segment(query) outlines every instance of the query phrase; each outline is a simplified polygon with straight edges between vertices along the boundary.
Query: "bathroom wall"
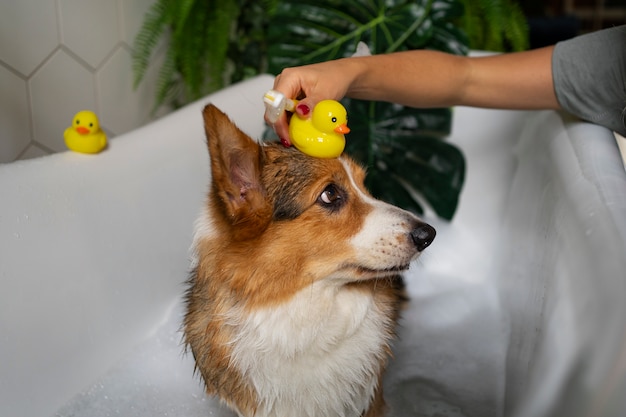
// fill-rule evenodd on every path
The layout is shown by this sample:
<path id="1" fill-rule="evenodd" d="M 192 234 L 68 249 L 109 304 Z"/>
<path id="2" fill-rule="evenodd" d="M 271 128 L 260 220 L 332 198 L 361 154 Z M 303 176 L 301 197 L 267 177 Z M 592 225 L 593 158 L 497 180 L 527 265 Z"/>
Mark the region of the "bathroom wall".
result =
<path id="1" fill-rule="evenodd" d="M 164 52 L 162 46 L 156 54 L 147 76 L 137 89 L 133 90 L 132 55 L 133 40 L 141 25 L 144 15 L 155 0 L 22 0 L 0 2 L 0 163 L 29 158 L 66 150 L 63 138 L 63 130 L 70 125 L 74 113 L 84 109 L 93 110 L 99 115 L 100 123 L 111 139 L 166 113 L 168 109 L 160 109 L 156 114 L 152 114 L 155 81 Z"/>

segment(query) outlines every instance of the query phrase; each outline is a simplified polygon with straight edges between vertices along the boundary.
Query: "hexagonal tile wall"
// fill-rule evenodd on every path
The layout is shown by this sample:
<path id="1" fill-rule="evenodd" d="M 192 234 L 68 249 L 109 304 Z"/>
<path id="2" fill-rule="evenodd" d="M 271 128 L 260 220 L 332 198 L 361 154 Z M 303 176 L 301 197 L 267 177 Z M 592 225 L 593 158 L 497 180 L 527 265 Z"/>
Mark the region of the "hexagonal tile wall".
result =
<path id="1" fill-rule="evenodd" d="M 163 108 L 153 114 L 153 106 L 145 103 L 152 103 L 156 92 L 155 83 L 150 81 L 156 80 L 160 68 L 165 55 L 165 49 L 157 50 L 153 59 L 155 64 L 150 66 L 145 76 L 146 80 L 135 89 L 133 85 L 133 74 L 127 70 L 132 64 L 131 51 L 125 47 L 121 47 L 103 65 L 96 74 L 97 88 L 97 100 L 98 106 L 101 110 L 100 120 L 103 125 L 109 128 L 112 134 L 120 135 L 138 127 L 148 122 L 155 117 L 163 116 Z"/>
<path id="2" fill-rule="evenodd" d="M 28 145 L 32 138 L 30 115 L 28 107 L 26 82 L 18 75 L 0 65 L 0 90 L 2 93 L 2 100 L 12 104 L 9 106 L 3 106 L 0 112 L 0 138 L 4 138 L 0 142 L 0 163 L 5 162 L 9 162 L 15 160 Z"/>
<path id="3" fill-rule="evenodd" d="M 30 80 L 34 129 L 34 140 L 45 145 L 55 151 L 62 151 L 66 149 L 63 137 L 63 132 L 71 123 L 73 115 L 77 112 L 83 110 L 89 110 L 96 111 L 95 85 L 94 76 L 90 70 L 72 58 L 64 50 L 59 50 L 53 57 L 44 64 Z"/>
<path id="4" fill-rule="evenodd" d="M 97 68 L 114 49 L 120 39 L 120 35 L 116 2 L 108 0 L 99 0 L 87 2 L 83 0 L 59 0 L 59 11 L 61 23 L 61 37 L 63 45 L 87 62 L 93 68 Z"/>
<path id="5" fill-rule="evenodd" d="M 132 1 L 121 1 L 120 5 L 121 23 L 122 39 L 128 46 L 132 47 L 134 42 L 134 38 L 139 31 L 143 22 L 143 19 L 146 13 L 155 1 L 156 0 L 134 0 Z"/>
<path id="6" fill-rule="evenodd" d="M 131 56 L 133 43 L 145 14 L 156 0 L 92 0 L 88 2 L 80 0 L 22 0 L 18 1 L 0 1 L 0 92 L 0 163 L 29 158 L 66 150 L 62 134 L 76 112 L 85 109 L 93 110 L 99 115 L 102 126 L 110 138 L 138 127 L 170 110 L 162 108 L 155 116 L 150 112 L 154 102 L 154 84 L 158 71 L 151 69 L 137 90 L 133 90 Z M 155 54 L 154 61 L 158 70 L 162 54 Z"/>
<path id="7" fill-rule="evenodd" d="M 0 15 L 2 19 L 0 26 L 0 60 L 25 76 L 29 76 L 58 45 L 58 32 L 55 3 L 51 1 L 45 2 L 38 0 L 22 0 L 18 1 L 0 1 Z"/>

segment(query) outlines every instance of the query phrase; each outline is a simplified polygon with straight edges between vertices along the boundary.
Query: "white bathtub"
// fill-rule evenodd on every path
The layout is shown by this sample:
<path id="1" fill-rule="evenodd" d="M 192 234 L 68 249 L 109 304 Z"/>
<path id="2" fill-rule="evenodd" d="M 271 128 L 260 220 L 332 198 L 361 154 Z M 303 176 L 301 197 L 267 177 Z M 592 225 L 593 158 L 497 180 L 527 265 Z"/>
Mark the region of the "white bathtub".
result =
<path id="1" fill-rule="evenodd" d="M 400 337 L 385 385 L 393 416 L 444 416 L 449 417 L 626 416 L 626 175 L 610 131 L 570 120 L 554 112 L 528 113 L 457 108 L 451 140 L 461 146 L 468 159 L 467 180 L 458 213 L 452 223 L 427 218 L 438 230 L 437 239 L 406 276 L 412 300 L 404 316 Z M 214 400 L 205 397 L 189 356 L 183 356 L 178 329 L 193 225 L 207 189 L 208 167 L 200 110 L 209 100 L 229 114 L 244 131 L 257 138 L 263 130 L 261 95 L 273 84 L 265 75 L 214 94 L 152 124 L 113 140 L 107 152 L 94 156 L 69 152 L 0 166 L 0 416 L 233 416 Z"/>

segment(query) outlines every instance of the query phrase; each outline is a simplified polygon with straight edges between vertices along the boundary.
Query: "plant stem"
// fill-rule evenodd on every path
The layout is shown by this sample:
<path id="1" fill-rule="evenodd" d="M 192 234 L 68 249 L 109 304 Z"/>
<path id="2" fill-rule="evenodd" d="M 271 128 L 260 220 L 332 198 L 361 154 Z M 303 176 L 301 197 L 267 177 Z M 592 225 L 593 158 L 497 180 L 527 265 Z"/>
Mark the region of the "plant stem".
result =
<path id="1" fill-rule="evenodd" d="M 420 19 L 416 20 L 401 36 L 397 38 L 395 42 L 391 45 L 389 47 L 386 51 L 386 53 L 394 52 L 397 48 L 403 44 L 406 40 L 417 28 L 421 26 L 426 19 L 430 14 L 432 6 L 434 0 L 429 0 Z"/>
<path id="2" fill-rule="evenodd" d="M 364 25 L 345 35 L 335 39 L 334 41 L 327 45 L 314 51 L 309 54 L 302 57 L 302 61 L 311 61 L 316 57 L 334 48 L 338 48 L 344 43 L 348 40 L 354 38 L 361 36 L 362 33 L 384 22 L 387 18 L 383 15 L 378 16 L 378 17 Z"/>

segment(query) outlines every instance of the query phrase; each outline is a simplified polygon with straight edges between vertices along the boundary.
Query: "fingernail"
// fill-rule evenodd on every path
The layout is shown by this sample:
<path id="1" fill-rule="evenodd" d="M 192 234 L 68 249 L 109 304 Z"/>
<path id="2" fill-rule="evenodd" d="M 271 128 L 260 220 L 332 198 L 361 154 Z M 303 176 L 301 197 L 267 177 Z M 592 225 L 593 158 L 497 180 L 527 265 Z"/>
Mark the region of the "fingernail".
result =
<path id="1" fill-rule="evenodd" d="M 310 111 L 310 107 L 308 105 L 304 104 L 299 104 L 296 106 L 296 110 L 297 110 L 299 114 L 304 116 L 308 115 Z"/>
<path id="2" fill-rule="evenodd" d="M 283 146 L 288 147 L 292 146 L 291 145 L 290 141 L 284 138 L 280 137 L 279 139 Z"/>

